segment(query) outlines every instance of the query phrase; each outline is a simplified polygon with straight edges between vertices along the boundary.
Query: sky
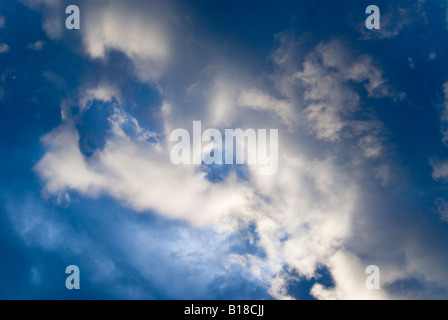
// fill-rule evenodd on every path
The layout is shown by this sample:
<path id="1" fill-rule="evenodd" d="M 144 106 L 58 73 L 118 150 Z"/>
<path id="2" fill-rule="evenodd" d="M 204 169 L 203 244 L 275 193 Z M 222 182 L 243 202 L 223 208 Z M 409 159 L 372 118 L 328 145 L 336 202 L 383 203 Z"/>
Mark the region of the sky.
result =
<path id="1" fill-rule="evenodd" d="M 340 0 L 262 1 L 158 0 L 2 0 L 0 10 L 0 299 L 423 299 L 448 299 L 448 55 L 448 1 L 442 0 Z M 261 164 L 173 164 L 169 157 L 173 146 L 170 135 L 177 127 L 192 132 L 193 121 L 201 121 L 202 129 L 278 129 L 278 170 L 273 175 L 260 175 Z M 67 290 L 65 269 L 72 264 L 80 269 L 80 290 Z M 377 5 L 380 10 L 380 29 L 366 29 L 368 5 Z M 79 6 L 80 29 L 66 29 L 68 5 Z M 373 265 L 380 269 L 380 289 L 368 289 L 366 267 Z"/>

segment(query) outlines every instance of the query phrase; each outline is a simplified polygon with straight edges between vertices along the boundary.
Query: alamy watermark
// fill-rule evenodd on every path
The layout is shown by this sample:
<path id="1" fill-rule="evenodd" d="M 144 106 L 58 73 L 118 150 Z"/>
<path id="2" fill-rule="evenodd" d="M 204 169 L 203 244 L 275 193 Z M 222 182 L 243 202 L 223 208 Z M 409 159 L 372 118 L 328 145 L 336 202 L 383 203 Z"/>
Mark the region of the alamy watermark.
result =
<path id="1" fill-rule="evenodd" d="M 224 134 L 217 129 L 210 128 L 202 132 L 202 125 L 201 121 L 193 121 L 192 135 L 185 129 L 180 128 L 173 131 L 170 136 L 170 142 L 177 142 L 171 149 L 170 158 L 172 163 L 176 165 L 185 164 L 199 165 L 203 163 L 207 165 L 217 164 L 218 165 L 224 164 L 228 165 L 239 164 L 258 165 L 260 175 L 276 175 L 278 168 L 278 129 L 269 129 L 269 143 L 268 140 L 268 130 L 262 129 L 257 130 L 249 128 L 244 131 L 241 129 L 225 129 Z"/>
<path id="2" fill-rule="evenodd" d="M 366 274 L 370 274 L 367 278 L 365 284 L 367 289 L 372 290 L 380 290 L 380 270 L 378 266 L 374 265 L 369 265 L 366 269 Z"/>
<path id="3" fill-rule="evenodd" d="M 67 17 L 65 25 L 68 30 L 74 30 L 72 29 L 80 30 L 80 10 L 78 6 L 74 5 L 69 5 L 66 9 L 65 13 L 71 15 Z M 378 6 L 374 5 L 369 5 L 366 9 L 365 13 L 370 15 L 365 21 L 366 28 L 370 30 L 375 29 L 380 29 L 380 10 Z"/>
<path id="4" fill-rule="evenodd" d="M 65 272 L 66 274 L 70 274 L 67 278 L 65 284 L 67 289 L 70 290 L 74 290 L 72 289 L 79 290 L 80 288 L 80 271 L 78 266 L 75 265 L 71 265 L 67 267 Z"/>
<path id="5" fill-rule="evenodd" d="M 80 28 L 80 10 L 78 6 L 74 5 L 71 5 L 66 8 L 66 14 L 70 14 L 71 15 L 66 18 L 66 24 L 65 22 L 66 27 L 69 31 L 74 29 L 79 30 Z"/>
<path id="6" fill-rule="evenodd" d="M 380 29 L 380 10 L 378 6 L 374 5 L 369 5 L 366 9 L 366 14 L 370 14 L 370 15 L 366 20 L 365 24 L 367 29 L 371 30 L 374 29 Z"/>

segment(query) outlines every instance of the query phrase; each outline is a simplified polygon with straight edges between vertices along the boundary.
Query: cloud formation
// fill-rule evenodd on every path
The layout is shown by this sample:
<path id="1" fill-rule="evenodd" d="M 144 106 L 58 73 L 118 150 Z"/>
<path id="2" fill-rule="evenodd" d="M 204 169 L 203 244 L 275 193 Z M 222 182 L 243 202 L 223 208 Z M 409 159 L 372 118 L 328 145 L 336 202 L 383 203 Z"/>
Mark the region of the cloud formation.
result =
<path id="1" fill-rule="evenodd" d="M 134 64 L 135 72 L 141 80 L 148 81 L 159 77 L 170 56 L 170 31 L 168 27 L 173 23 L 174 16 L 164 15 L 163 20 L 158 13 L 170 11 L 169 4 L 163 1 L 153 1 L 144 4 L 134 5 L 120 1 L 98 1 L 85 10 L 85 22 L 82 29 L 84 33 L 83 37 L 87 53 L 93 58 L 100 58 L 104 59 L 109 51 L 116 50 L 125 54 Z"/>
<path id="2" fill-rule="evenodd" d="M 33 43 L 30 43 L 28 46 L 29 49 L 37 51 L 41 51 L 45 45 L 45 42 L 39 40 Z"/>
<path id="3" fill-rule="evenodd" d="M 106 199 L 118 204 L 122 211 L 161 217 L 182 227 L 169 227 L 165 234 L 150 226 L 136 224 L 131 214 L 112 225 L 119 235 L 109 240 L 126 253 L 124 258 L 110 257 L 111 253 L 98 256 L 92 269 L 105 269 L 104 277 L 111 276 L 126 261 L 145 281 L 166 288 L 173 284 L 163 273 L 164 264 L 173 266 L 172 258 L 183 267 L 194 269 L 185 286 L 174 286 L 180 293 L 167 289 L 169 297 L 187 297 L 189 284 L 202 294 L 226 272 L 235 273 L 265 288 L 273 298 L 294 299 L 289 287 L 292 281 L 312 280 L 311 296 L 320 299 L 381 299 L 420 296 L 423 291 L 409 289 L 402 293 L 397 289 L 403 281 L 414 281 L 427 285 L 430 296 L 434 289 L 447 290 L 443 269 L 448 265 L 442 248 L 433 245 L 432 238 L 413 216 L 417 210 L 387 205 L 388 193 L 399 196 L 391 185 L 395 178 L 385 126 L 372 106 L 385 101 L 391 106 L 406 96 L 394 88 L 380 64 L 372 55 L 352 50 L 353 43 L 339 38 L 317 39 L 310 36 L 296 37 L 287 31 L 274 36 L 276 48 L 267 53 L 263 70 L 247 68 L 250 58 L 235 54 L 243 49 L 236 45 L 220 55 L 215 47 L 222 39 L 216 30 L 209 30 L 189 11 L 167 2 L 97 0 L 84 2 L 79 54 L 100 71 L 86 80 L 60 101 L 61 123 L 41 138 L 45 153 L 33 168 L 41 180 L 45 197 L 64 207 L 72 207 L 77 198 L 99 201 Z M 167 137 L 174 128 L 190 128 L 193 120 L 200 120 L 207 128 L 276 128 L 280 131 L 278 173 L 274 176 L 259 176 L 257 166 L 226 167 L 174 166 L 169 160 L 170 144 Z M 66 250 L 59 242 L 66 233 L 74 240 L 80 235 L 67 224 L 50 223 L 48 233 L 41 232 L 47 213 L 39 213 L 34 220 L 28 221 L 29 213 L 12 217 L 18 233 L 29 244 L 36 242 L 45 249 L 57 252 Z M 27 4 L 38 10 L 43 6 L 45 30 L 49 38 L 62 40 L 57 2 L 48 0 Z M 383 291 L 370 291 L 365 286 L 365 268 L 371 264 L 381 265 Z M 81 141 L 87 140 L 85 126 L 105 140 L 85 153 Z M 434 179 L 448 177 L 446 165 L 434 163 Z M 157 97 L 149 102 L 138 101 L 136 92 L 148 92 Z M 335 286 L 326 286 L 322 278 L 322 268 L 330 273 Z M 78 244 L 82 251 L 97 240 L 82 238 Z M 87 122 L 89 113 L 103 111 L 93 124 Z M 392 35 L 383 34 L 383 39 L 393 37 L 409 22 L 405 19 Z M 153 255 L 162 262 L 153 267 L 145 268 Z M 48 70 L 45 77 L 57 85 L 57 76 Z M 441 202 L 436 211 L 445 220 L 445 205 Z M 40 282 L 37 266 L 31 273 L 35 282 Z M 19 212 L 30 211 L 20 206 Z"/>
<path id="4" fill-rule="evenodd" d="M 0 43 L 0 55 L 1 53 L 5 53 L 9 52 L 10 48 L 9 45 L 8 45 L 4 43 Z"/>
<path id="5" fill-rule="evenodd" d="M 440 117 L 441 127 L 442 141 L 447 147 L 448 141 L 448 81 L 443 86 L 444 99 Z M 433 169 L 432 177 L 436 180 L 445 180 L 448 176 L 448 162 L 437 159 L 430 159 L 430 163 Z"/>
<path id="6" fill-rule="evenodd" d="M 256 244 L 265 256 L 256 256 L 249 254 L 230 254 L 230 266 L 246 267 L 257 280 L 270 285 L 269 292 L 273 297 L 283 299 L 292 298 L 285 289 L 290 277 L 285 270 L 295 270 L 300 277 L 313 278 L 319 266 L 324 265 L 336 273 L 350 262 L 355 263 L 357 272 L 362 274 L 362 264 L 341 248 L 345 239 L 349 237 L 358 199 L 356 182 L 350 174 L 341 169 L 333 155 L 319 159 L 297 139 L 299 114 L 296 109 L 298 101 L 292 94 L 281 99 L 272 98 L 272 93 L 251 87 L 241 87 L 228 91 L 230 83 L 221 88 L 232 93 L 225 102 L 231 110 L 241 109 L 253 117 L 260 113 L 276 115 L 265 123 L 285 128 L 280 144 L 281 152 L 278 175 L 271 177 L 259 177 L 255 167 L 249 167 L 249 181 L 242 180 L 232 173 L 217 182 L 210 182 L 202 169 L 192 166 L 173 166 L 168 160 L 169 145 L 163 136 L 145 129 L 119 105 L 115 105 L 108 120 L 110 129 L 104 148 L 97 150 L 88 158 L 82 154 L 79 145 L 80 136 L 75 124 L 83 118 L 66 118 L 61 126 L 42 138 L 49 151 L 34 168 L 45 183 L 45 191 L 60 201 L 69 201 L 71 190 L 89 197 L 96 197 L 105 192 L 138 212 L 156 212 L 170 218 L 185 220 L 197 226 L 205 226 L 227 234 L 254 225 L 258 239 Z M 305 127 L 317 133 L 316 138 L 331 142 L 338 142 L 341 129 L 350 126 L 353 133 L 362 137 L 359 151 L 368 158 L 379 155 L 372 140 L 379 130 L 376 122 L 352 123 L 359 99 L 355 92 L 339 83 L 349 80 L 363 82 L 366 91 L 371 97 L 389 94 L 379 71 L 365 62 L 371 61 L 365 56 L 359 64 L 341 58 L 346 55 L 342 43 L 335 41 L 318 45 L 305 60 L 302 71 L 298 70 L 290 80 L 290 85 L 303 92 L 303 102 L 328 104 L 328 110 L 339 116 L 340 128 L 327 136 L 321 134 L 330 130 L 320 124 L 327 116 L 324 112 L 316 114 L 316 118 L 305 117 Z M 111 103 L 116 95 L 113 90 L 97 87 L 84 94 L 80 104 L 81 113 L 94 101 Z M 355 292 L 352 286 L 338 288 L 338 294 L 326 293 L 326 289 L 318 286 L 311 292 L 317 297 L 347 297 L 365 292 L 359 297 L 372 295 L 359 283 Z M 164 103 L 161 113 L 166 132 L 175 127 L 171 122 L 174 108 L 178 107 Z M 207 101 L 212 101 L 220 91 L 211 91 L 207 94 L 198 96 L 206 101 L 200 105 L 205 107 Z M 239 118 L 233 114 L 226 114 L 226 125 L 238 124 Z M 336 80 L 330 80 L 327 68 L 336 70 Z M 303 111 L 306 116 L 312 107 L 304 105 Z M 332 89 L 342 94 L 331 99 Z M 198 109 L 196 116 L 202 113 L 207 117 L 208 111 Z M 192 126 L 187 119 L 182 121 L 184 127 Z M 326 52 L 334 52 L 335 58 L 326 57 Z M 274 80 L 280 83 L 283 75 Z M 353 99 L 344 98 L 344 92 Z M 262 124 L 250 123 L 258 128 Z M 178 102 L 176 96 L 171 101 Z M 338 256 L 346 257 L 339 261 Z"/>

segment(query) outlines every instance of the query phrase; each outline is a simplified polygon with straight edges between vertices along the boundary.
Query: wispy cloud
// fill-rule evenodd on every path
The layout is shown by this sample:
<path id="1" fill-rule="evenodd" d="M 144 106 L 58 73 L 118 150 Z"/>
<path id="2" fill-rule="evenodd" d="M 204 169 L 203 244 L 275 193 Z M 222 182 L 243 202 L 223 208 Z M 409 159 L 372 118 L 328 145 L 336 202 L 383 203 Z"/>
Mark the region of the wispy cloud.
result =
<path id="1" fill-rule="evenodd" d="M 129 59 L 134 63 L 136 73 L 142 80 L 151 80 L 158 77 L 162 71 L 171 53 L 169 26 L 175 21 L 166 21 L 172 16 L 161 14 L 165 12 L 170 12 L 169 3 L 162 1 L 156 1 L 144 3 L 140 2 L 136 5 L 130 5 L 117 1 L 99 3 L 95 8 L 85 11 L 84 26 L 83 30 L 85 47 L 88 54 L 93 58 L 105 58 L 108 52 L 112 50 L 118 50 L 126 54 Z"/>
<path id="2" fill-rule="evenodd" d="M 2 43 L 0 43 L 0 55 L 1 53 L 5 53 L 9 52 L 10 48 L 8 44 Z"/>
<path id="3" fill-rule="evenodd" d="M 45 42 L 39 40 L 33 43 L 28 44 L 27 48 L 33 50 L 37 51 L 41 51 L 44 47 L 45 46 Z"/>
<path id="4" fill-rule="evenodd" d="M 440 119 L 441 124 L 442 142 L 448 147 L 448 82 L 443 85 L 444 100 L 442 106 L 441 114 Z M 432 177 L 436 180 L 445 180 L 448 176 L 448 162 L 433 158 L 429 161 L 433 169 Z"/>

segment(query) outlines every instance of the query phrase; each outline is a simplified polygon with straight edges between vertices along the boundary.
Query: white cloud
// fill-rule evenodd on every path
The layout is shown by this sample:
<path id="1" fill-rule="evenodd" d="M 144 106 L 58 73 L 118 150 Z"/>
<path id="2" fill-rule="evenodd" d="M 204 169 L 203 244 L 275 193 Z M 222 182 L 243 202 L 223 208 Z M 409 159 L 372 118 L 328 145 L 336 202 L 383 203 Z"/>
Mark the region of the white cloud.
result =
<path id="1" fill-rule="evenodd" d="M 5 17 L 1 16 L 0 17 L 0 28 L 4 28 L 5 26 L 6 21 Z"/>
<path id="2" fill-rule="evenodd" d="M 54 40 L 58 40 L 62 37 L 63 27 L 63 22 L 61 16 L 61 15 L 56 14 L 52 13 L 46 18 L 45 19 L 43 23 L 43 28 L 49 38 Z"/>
<path id="3" fill-rule="evenodd" d="M 436 208 L 436 213 L 439 215 L 441 220 L 448 223 L 448 202 L 441 198 L 438 198 L 435 204 Z"/>
<path id="4" fill-rule="evenodd" d="M 115 100 L 118 104 L 122 104 L 122 98 L 120 93 L 118 89 L 117 89 L 112 85 L 105 83 L 101 83 L 95 88 L 91 88 L 87 89 L 81 94 L 80 103 L 80 111 L 83 112 L 87 110 L 95 100 L 104 103 L 110 103 Z"/>
<path id="5" fill-rule="evenodd" d="M 367 289 L 365 284 L 368 275 L 365 272 L 367 264 L 362 262 L 357 256 L 346 252 L 339 251 L 332 256 L 328 261 L 328 265 L 335 282 L 335 288 L 326 288 L 320 284 L 316 284 L 312 287 L 311 292 L 316 298 L 326 300 L 381 300 L 389 298 L 387 294 L 384 290 L 373 290 Z"/>
<path id="6" fill-rule="evenodd" d="M 82 154 L 79 148 L 79 135 L 73 124 L 69 121 L 43 138 L 44 143 L 53 151 L 46 154 L 36 167 L 37 172 L 47 181 L 45 190 L 50 194 L 62 194 L 69 190 L 77 190 L 82 194 L 93 196 L 105 191 L 122 201 L 137 211 L 143 211 L 154 210 L 173 218 L 185 218 L 198 225 L 217 223 L 224 212 L 230 212 L 245 204 L 250 194 L 244 185 L 232 186 L 236 181 L 236 177 L 231 177 L 220 185 L 215 185 L 205 180 L 205 173 L 198 173 L 194 167 L 174 167 L 169 160 L 169 151 L 160 144 L 145 141 L 150 135 L 139 127 L 136 120 L 122 112 L 117 111 L 110 119 L 113 136 L 107 143 L 104 150 L 98 150 L 92 159 L 86 159 Z M 131 121 L 137 124 L 136 131 L 137 141 L 132 141 L 124 132 L 121 127 Z M 196 210 L 201 207 L 201 211 Z"/>
<path id="7" fill-rule="evenodd" d="M 57 40 L 61 39 L 63 31 L 65 27 L 63 20 L 65 16 L 64 13 L 63 2 L 58 0 L 19 0 L 23 3 L 30 8 L 34 10 L 43 11 L 43 18 L 42 27 L 46 33 L 49 38 L 53 40 Z"/>
<path id="8" fill-rule="evenodd" d="M 432 177 L 436 180 L 442 180 L 448 178 L 448 162 L 433 160 L 431 160 L 430 163 L 433 169 Z"/>
<path id="9" fill-rule="evenodd" d="M 27 48 L 33 50 L 37 51 L 41 51 L 45 45 L 45 42 L 38 40 L 40 41 L 37 41 L 33 43 L 28 44 Z"/>
<path id="10" fill-rule="evenodd" d="M 443 86 L 444 95 L 443 108 L 441 112 L 441 124 L 442 142 L 448 146 L 448 81 Z M 443 180 L 448 178 L 448 162 L 435 159 L 431 159 L 430 164 L 433 169 L 432 177 L 436 180 Z"/>
<path id="11" fill-rule="evenodd" d="M 277 99 L 269 95 L 264 92 L 254 89 L 247 90 L 243 90 L 240 95 L 237 103 L 243 107 L 252 108 L 256 110 L 264 110 L 272 113 L 278 116 L 282 122 L 290 128 L 295 125 L 294 121 L 296 117 L 294 113 L 292 104 L 286 100 Z"/>
<path id="12" fill-rule="evenodd" d="M 88 6 L 84 11 L 83 25 L 82 29 L 84 41 L 87 53 L 93 58 L 106 58 L 108 51 L 117 50 L 122 52 L 134 63 L 135 71 L 139 78 L 146 81 L 158 78 L 161 74 L 170 56 L 170 35 L 168 27 L 170 21 L 166 21 L 166 17 L 170 17 L 169 10 L 163 2 L 135 2 L 133 6 L 129 2 L 115 1 L 99 1 Z M 166 10 L 164 15 L 158 14 Z"/>
<path id="13" fill-rule="evenodd" d="M 380 6 L 381 16 L 381 28 L 378 30 L 368 30 L 365 26 L 364 20 L 361 19 L 359 24 L 354 27 L 362 34 L 360 40 L 380 39 L 381 40 L 394 38 L 400 35 L 405 28 L 418 23 L 428 23 L 427 16 L 425 9 L 425 1 L 420 0 L 407 2 L 405 7 L 396 4 L 392 5 L 390 4 Z M 367 18 L 366 14 L 365 18 Z"/>
<path id="14" fill-rule="evenodd" d="M 327 106 L 326 104 L 310 104 L 304 112 L 304 116 L 311 131 L 314 132 L 319 139 L 326 139 L 330 141 L 339 141 L 339 133 L 345 126 L 343 119 L 339 116 L 337 110 Z"/>
<path id="15" fill-rule="evenodd" d="M 0 43 L 0 55 L 1 53 L 5 53 L 9 52 L 10 48 L 9 45 L 8 45 L 4 43 Z"/>
<path id="16" fill-rule="evenodd" d="M 350 82 L 362 83 L 370 97 L 380 97 L 393 95 L 382 76 L 381 70 L 375 67 L 370 57 L 364 56 L 354 58 L 346 51 L 341 43 L 337 41 L 322 43 L 308 55 L 303 64 L 303 70 L 296 72 L 294 78 L 305 87 L 304 98 L 308 105 L 303 112 L 305 123 L 311 132 L 315 134 L 317 138 L 334 142 L 339 141 L 344 128 L 350 127 L 352 117 L 359 109 L 360 97 L 351 87 Z M 379 140 L 373 137 L 364 137 L 360 144 L 365 145 L 366 141 Z"/>

